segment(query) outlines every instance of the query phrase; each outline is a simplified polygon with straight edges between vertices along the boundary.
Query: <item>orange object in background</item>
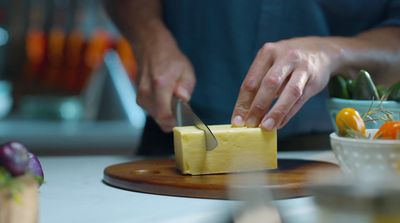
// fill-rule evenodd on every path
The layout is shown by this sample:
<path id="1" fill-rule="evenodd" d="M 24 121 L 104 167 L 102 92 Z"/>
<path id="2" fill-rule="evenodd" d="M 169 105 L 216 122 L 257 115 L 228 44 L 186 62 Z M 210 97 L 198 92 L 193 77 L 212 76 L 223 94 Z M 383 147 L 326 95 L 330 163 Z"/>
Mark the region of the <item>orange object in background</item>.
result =
<path id="1" fill-rule="evenodd" d="M 54 28 L 50 30 L 49 35 L 49 40 L 48 45 L 49 43 L 48 52 L 48 60 L 50 64 L 51 65 L 60 66 L 63 60 L 63 56 L 65 41 L 66 37 L 65 39 L 66 34 L 63 29 L 59 28 Z"/>
<path id="2" fill-rule="evenodd" d="M 135 82 L 137 79 L 137 68 L 136 59 L 129 43 L 125 38 L 121 37 L 117 40 L 116 49 L 117 51 L 120 56 L 121 60 L 122 63 L 130 77 L 131 81 Z"/>
<path id="3" fill-rule="evenodd" d="M 108 31 L 102 30 L 96 30 L 88 40 L 84 55 L 83 62 L 83 66 L 81 72 L 78 77 L 78 84 L 77 89 L 82 89 L 85 85 L 89 78 L 92 72 L 98 69 L 102 62 L 105 52 L 113 46 L 113 40 L 111 36 Z"/>
<path id="4" fill-rule="evenodd" d="M 63 60 L 64 50 L 66 35 L 63 29 L 59 28 L 54 28 L 50 30 L 48 38 L 48 46 L 47 61 L 48 61 L 44 79 L 45 83 L 50 86 L 56 86 L 61 79 L 61 67 Z"/>
<path id="5" fill-rule="evenodd" d="M 44 70 L 46 59 L 46 50 L 47 42 L 45 33 L 41 30 L 36 29 L 32 29 L 27 32 L 25 41 L 26 47 L 26 54 L 28 62 L 26 72 L 27 76 L 30 80 L 34 80 L 38 78 L 38 74 Z"/>
<path id="6" fill-rule="evenodd" d="M 87 47 L 84 60 L 85 61 L 85 65 L 93 69 L 94 69 L 98 68 L 100 64 L 107 49 L 111 48 L 113 44 L 112 43 L 112 39 L 110 35 L 107 31 L 102 30 L 98 30 L 93 33 L 91 38 L 89 38 Z"/>
<path id="7" fill-rule="evenodd" d="M 129 43 L 126 39 L 118 36 L 114 38 L 108 31 L 101 29 L 92 33 L 90 37 L 85 37 L 82 31 L 75 29 L 68 33 L 63 29 L 57 27 L 52 29 L 46 34 L 43 30 L 33 29 L 27 32 L 26 45 L 27 61 L 25 75 L 30 81 L 26 84 L 28 88 L 28 92 L 33 93 L 68 94 L 76 95 L 82 91 L 91 75 L 98 69 L 103 62 L 104 55 L 108 49 L 115 49 L 119 55 L 122 63 L 132 81 L 136 80 L 137 67 L 136 60 Z"/>
<path id="8" fill-rule="evenodd" d="M 82 32 L 76 29 L 76 30 L 71 31 L 68 35 L 66 43 L 64 58 L 65 58 L 63 66 L 63 83 L 66 90 L 70 92 L 79 91 L 79 76 L 82 71 L 83 58 L 83 54 L 85 49 L 85 40 L 84 36 Z"/>
<path id="9" fill-rule="evenodd" d="M 377 133 L 375 134 L 374 139 L 390 139 L 394 140 L 396 139 L 400 139 L 400 121 L 390 121 L 385 123 L 379 128 L 379 129 Z"/>

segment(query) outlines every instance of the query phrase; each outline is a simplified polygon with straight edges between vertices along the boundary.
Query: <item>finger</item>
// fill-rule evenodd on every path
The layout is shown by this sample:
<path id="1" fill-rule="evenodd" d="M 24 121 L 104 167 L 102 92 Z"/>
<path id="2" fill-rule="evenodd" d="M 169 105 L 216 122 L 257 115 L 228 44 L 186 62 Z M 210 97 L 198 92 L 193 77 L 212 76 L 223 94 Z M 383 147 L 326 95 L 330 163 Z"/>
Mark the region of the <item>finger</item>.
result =
<path id="1" fill-rule="evenodd" d="M 139 105 L 147 111 L 150 115 L 154 117 L 154 110 L 152 105 L 153 103 L 153 91 L 152 93 L 150 74 L 149 75 L 147 66 L 143 66 L 143 71 L 140 79 L 138 83 L 136 99 L 137 104 Z"/>
<path id="2" fill-rule="evenodd" d="M 175 119 L 173 116 L 171 108 L 172 92 L 171 93 L 167 93 L 167 91 L 157 91 L 156 95 L 155 117 L 156 121 L 164 132 L 170 132 L 175 125 Z"/>
<path id="3" fill-rule="evenodd" d="M 173 128 L 175 125 L 175 120 L 156 120 L 157 123 L 163 132 L 167 133 L 171 132 Z"/>
<path id="4" fill-rule="evenodd" d="M 139 89 L 139 87 L 142 81 L 142 78 L 146 75 L 147 75 L 149 70 L 148 69 L 149 63 L 148 65 L 147 60 L 143 59 L 141 59 L 140 63 L 138 60 L 138 64 L 140 65 L 138 68 L 138 72 L 137 70 L 138 75 L 137 80 L 134 82 L 136 89 Z"/>
<path id="5" fill-rule="evenodd" d="M 284 82 L 283 82 L 281 86 L 277 92 L 276 97 L 278 97 L 282 93 L 284 88 L 287 84 L 289 80 L 289 78 L 286 78 Z"/>
<path id="6" fill-rule="evenodd" d="M 264 117 L 272 102 L 276 97 L 279 90 L 289 75 L 292 71 L 293 67 L 293 63 L 283 64 L 287 61 L 283 61 L 278 64 L 273 65 L 266 75 L 264 77 L 261 84 L 256 96 L 253 101 L 247 115 L 246 120 L 246 126 L 251 127 L 255 127 L 259 125 L 263 117 Z"/>
<path id="7" fill-rule="evenodd" d="M 232 116 L 231 121 L 232 125 L 237 126 L 245 126 L 244 119 L 247 115 L 253 100 L 256 95 L 259 88 L 262 80 L 264 76 L 270 68 L 273 62 L 273 51 L 267 47 L 263 47 L 257 54 L 241 86 L 238 98 L 235 105 Z"/>
<path id="8" fill-rule="evenodd" d="M 286 125 L 289 121 L 302 107 L 310 98 L 314 95 L 312 89 L 306 86 L 304 92 L 305 93 L 301 96 L 290 110 L 286 116 L 283 120 L 278 126 L 278 128 L 281 128 Z"/>
<path id="9" fill-rule="evenodd" d="M 274 105 L 271 109 L 265 116 L 262 122 L 261 127 L 266 130 L 271 130 L 277 127 L 287 115 L 290 110 L 295 104 L 303 94 L 304 88 L 310 76 L 305 71 L 301 70 L 295 70 L 290 76 L 287 85 L 284 87 L 282 92 L 278 99 Z"/>
<path id="10" fill-rule="evenodd" d="M 195 75 L 193 74 L 193 70 L 189 69 L 186 69 L 182 74 L 179 79 L 176 87 L 174 92 L 176 96 L 187 102 L 190 100 L 195 84 L 196 80 L 195 79 Z"/>
<path id="11" fill-rule="evenodd" d="M 184 71 L 179 79 L 176 87 L 174 93 L 174 95 L 186 102 L 189 102 L 196 82 L 195 76 L 192 69 L 188 69 Z M 173 126 L 176 126 L 176 119 L 177 118 L 173 117 L 174 121 L 173 122 Z"/>
<path id="12" fill-rule="evenodd" d="M 152 87 L 154 91 L 155 99 L 154 110 L 155 108 L 155 119 L 156 121 L 164 132 L 170 132 L 174 126 L 175 120 L 172 113 L 171 104 L 173 93 L 176 83 L 176 78 L 179 71 L 173 67 L 171 70 L 167 70 L 163 74 L 155 76 L 153 79 Z"/>

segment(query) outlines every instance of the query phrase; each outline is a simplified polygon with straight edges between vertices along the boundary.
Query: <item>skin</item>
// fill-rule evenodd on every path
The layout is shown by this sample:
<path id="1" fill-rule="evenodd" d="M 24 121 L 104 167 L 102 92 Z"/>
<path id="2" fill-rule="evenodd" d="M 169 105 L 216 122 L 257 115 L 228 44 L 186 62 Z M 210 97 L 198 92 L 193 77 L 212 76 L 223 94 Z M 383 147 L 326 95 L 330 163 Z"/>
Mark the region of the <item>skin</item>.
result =
<path id="1" fill-rule="evenodd" d="M 364 32 L 352 37 L 309 37 L 295 38 L 272 43 L 265 43 L 257 54 L 242 84 L 232 116 L 232 124 L 236 126 L 261 127 L 267 130 L 283 127 L 304 104 L 307 100 L 321 91 L 328 83 L 331 76 L 337 73 L 344 72 L 356 73 L 360 69 L 366 69 L 372 74 L 379 73 L 374 78 L 377 83 L 392 83 L 399 80 L 400 66 L 400 27 L 385 27 Z M 175 125 L 175 121 L 171 109 L 171 100 L 174 95 L 188 102 L 195 86 L 195 78 L 192 65 L 185 55 L 179 49 L 173 37 L 161 19 L 161 9 L 159 0 L 118 0 L 120 1 L 105 0 L 106 8 L 117 26 L 133 45 L 138 58 L 139 70 L 139 79 L 136 83 L 138 91 L 137 101 L 156 121 L 165 132 L 170 132 Z M 271 103 L 276 99 L 275 105 Z"/>
<path id="2" fill-rule="evenodd" d="M 351 71 L 355 73 L 362 68 L 381 74 L 375 79 L 388 79 L 392 83 L 397 79 L 400 68 L 398 64 L 400 60 L 400 28 L 391 27 L 372 30 L 351 38 L 335 37 L 311 37 L 297 38 L 266 44 L 259 50 L 243 82 L 232 116 L 232 123 L 236 126 L 245 126 L 253 127 L 260 126 L 267 130 L 283 127 L 304 104 L 309 99 L 321 91 L 327 84 L 333 74 Z M 272 100 L 277 99 L 276 103 L 272 107 Z"/>
<path id="3" fill-rule="evenodd" d="M 154 119 L 164 132 L 170 132 L 175 125 L 176 121 L 173 115 L 171 106 L 173 95 L 185 101 L 189 101 L 195 85 L 196 81 L 192 64 L 187 58 L 179 49 L 173 37 L 164 25 L 161 19 L 160 1 L 156 0 L 123 0 L 118 2 L 107 0 L 105 2 L 107 11 L 121 31 L 133 45 L 138 62 L 139 71 L 138 74 L 138 80 L 135 82 L 137 91 L 137 103 L 145 109 Z"/>

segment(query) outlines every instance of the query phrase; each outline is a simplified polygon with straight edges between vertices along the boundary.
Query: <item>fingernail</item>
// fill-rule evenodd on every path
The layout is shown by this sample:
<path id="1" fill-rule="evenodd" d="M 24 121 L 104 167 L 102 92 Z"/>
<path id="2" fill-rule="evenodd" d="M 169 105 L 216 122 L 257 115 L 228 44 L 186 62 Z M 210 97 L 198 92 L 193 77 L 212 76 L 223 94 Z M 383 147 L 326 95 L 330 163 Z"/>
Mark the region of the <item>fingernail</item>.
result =
<path id="1" fill-rule="evenodd" d="M 262 128 L 266 129 L 267 130 L 272 130 L 274 128 L 275 122 L 272 118 L 269 118 L 262 123 Z"/>
<path id="2" fill-rule="evenodd" d="M 244 122 L 242 117 L 238 115 L 237 116 L 236 115 L 232 121 L 232 124 L 235 126 L 241 127 L 244 126 Z"/>
<path id="3" fill-rule="evenodd" d="M 258 126 L 257 119 L 253 117 L 249 118 L 246 122 L 246 126 L 251 127 L 256 127 Z"/>
<path id="4" fill-rule="evenodd" d="M 177 92 L 179 95 L 179 96 L 188 101 L 189 101 L 190 97 L 190 95 L 188 91 L 184 88 L 181 86 L 179 86 L 177 90 Z"/>

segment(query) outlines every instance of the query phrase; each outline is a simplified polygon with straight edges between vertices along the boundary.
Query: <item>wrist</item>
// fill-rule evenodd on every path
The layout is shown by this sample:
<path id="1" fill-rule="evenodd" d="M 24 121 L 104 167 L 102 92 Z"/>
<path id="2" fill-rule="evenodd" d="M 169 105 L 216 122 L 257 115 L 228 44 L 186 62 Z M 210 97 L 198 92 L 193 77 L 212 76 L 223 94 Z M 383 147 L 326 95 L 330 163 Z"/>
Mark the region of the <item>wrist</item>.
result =
<path id="1" fill-rule="evenodd" d="M 352 37 L 334 37 L 330 38 L 333 45 L 337 48 L 339 53 L 336 61 L 337 65 L 334 73 L 346 73 L 352 75 L 357 73 L 361 69 L 365 69 L 372 73 L 379 72 L 386 72 L 390 64 L 387 59 L 388 51 L 382 50 L 382 48 L 376 46 L 373 41 L 364 38 L 359 36 Z"/>
<path id="2" fill-rule="evenodd" d="M 133 46 L 135 51 L 143 52 L 154 48 L 160 48 L 160 46 L 176 46 L 176 42 L 169 30 L 165 26 L 162 21 L 158 20 L 151 20 L 153 21 L 148 21 L 144 24 L 143 24 L 136 30 L 134 32 L 129 39 Z"/>
<path id="3" fill-rule="evenodd" d="M 354 53 L 350 46 L 354 45 L 355 44 L 353 40 L 349 38 L 343 37 L 327 37 L 326 39 L 327 41 L 331 63 L 331 75 L 334 75 L 338 73 L 342 73 L 344 72 L 346 73 L 351 72 L 358 69 L 355 62 Z"/>
<path id="4" fill-rule="evenodd" d="M 150 38 L 153 38 L 153 36 L 156 36 L 165 32 L 165 28 L 162 21 L 158 18 L 154 18 L 152 19 L 140 20 L 140 22 L 133 22 L 131 32 L 129 36 L 128 37 L 131 42 L 143 42 Z"/>

